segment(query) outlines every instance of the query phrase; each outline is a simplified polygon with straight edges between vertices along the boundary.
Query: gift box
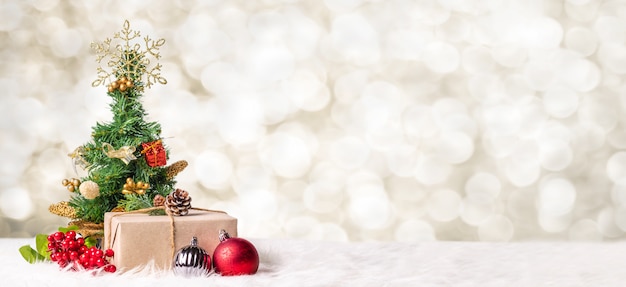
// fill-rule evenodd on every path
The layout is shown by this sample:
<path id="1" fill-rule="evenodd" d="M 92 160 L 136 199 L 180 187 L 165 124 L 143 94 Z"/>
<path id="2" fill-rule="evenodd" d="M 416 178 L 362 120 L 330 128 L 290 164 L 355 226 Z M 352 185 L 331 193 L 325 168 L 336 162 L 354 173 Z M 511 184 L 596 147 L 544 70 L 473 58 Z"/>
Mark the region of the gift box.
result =
<path id="1" fill-rule="evenodd" d="M 163 146 L 161 140 L 146 143 L 142 143 L 142 147 L 143 149 L 141 153 L 145 155 L 145 159 L 147 163 L 150 167 L 155 167 L 162 166 L 166 165 L 166 160 L 167 158 L 166 151 Z"/>
<path id="2" fill-rule="evenodd" d="M 111 212 L 105 214 L 104 231 L 104 247 L 113 249 L 115 255 L 111 263 L 115 265 L 120 270 L 127 270 L 132 268 L 144 266 L 153 262 L 156 268 L 164 270 L 171 269 L 172 259 L 172 254 L 179 249 L 188 245 L 194 236 L 198 238 L 198 246 L 204 249 L 211 255 L 219 242 L 219 233 L 222 228 L 235 237 L 237 233 L 237 219 L 221 212 L 190 210 L 189 215 L 172 217 L 174 222 L 174 248 L 172 248 L 172 224 L 169 216 L 151 216 L 147 214 L 138 214 Z"/>

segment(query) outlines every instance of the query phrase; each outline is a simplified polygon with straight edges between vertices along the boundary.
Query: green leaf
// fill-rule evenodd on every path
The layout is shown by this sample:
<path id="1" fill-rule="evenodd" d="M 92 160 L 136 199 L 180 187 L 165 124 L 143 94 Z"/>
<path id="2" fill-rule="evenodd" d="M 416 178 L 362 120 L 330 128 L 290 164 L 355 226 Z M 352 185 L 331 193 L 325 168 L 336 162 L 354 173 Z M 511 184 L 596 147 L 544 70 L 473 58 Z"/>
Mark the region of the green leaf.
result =
<path id="1" fill-rule="evenodd" d="M 48 250 L 48 244 L 47 235 L 45 234 L 37 234 L 36 237 L 36 246 L 38 254 L 45 258 L 46 259 L 50 259 L 50 253 Z"/>
<path id="2" fill-rule="evenodd" d="M 68 231 L 73 230 L 75 231 L 79 229 L 78 226 L 74 225 L 67 227 L 60 227 L 59 226 L 58 231 L 66 233 Z"/>
<path id="3" fill-rule="evenodd" d="M 39 261 L 43 261 L 46 259 L 42 256 L 38 252 L 28 245 L 25 245 L 21 247 L 20 246 L 19 251 L 23 258 L 28 262 L 32 264 L 37 262 Z"/>
<path id="4" fill-rule="evenodd" d="M 85 246 L 89 247 L 89 248 L 93 246 L 96 246 L 97 244 L 97 239 L 96 239 L 92 237 L 88 237 L 86 238 L 85 239 Z"/>

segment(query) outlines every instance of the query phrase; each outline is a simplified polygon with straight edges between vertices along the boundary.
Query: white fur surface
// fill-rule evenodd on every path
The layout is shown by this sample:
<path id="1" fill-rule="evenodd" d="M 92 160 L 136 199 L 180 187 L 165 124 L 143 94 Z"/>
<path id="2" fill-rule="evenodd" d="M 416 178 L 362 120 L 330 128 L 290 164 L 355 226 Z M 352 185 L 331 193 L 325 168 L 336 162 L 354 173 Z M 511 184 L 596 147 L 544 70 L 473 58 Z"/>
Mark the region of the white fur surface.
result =
<path id="1" fill-rule="evenodd" d="M 207 278 L 183 278 L 174 276 L 171 272 L 157 272 L 147 269 L 140 271 L 93 276 L 86 272 L 64 272 L 59 270 L 56 265 L 44 263 L 30 265 L 23 260 L 17 251 L 20 245 L 34 244 L 33 239 L 0 239 L 0 286 L 82 286 L 174 286 L 178 287 L 199 286 L 430 286 L 560 286 L 626 286 L 626 243 L 577 243 L 543 242 L 507 243 L 444 242 L 417 243 L 411 244 L 389 242 L 371 243 L 342 243 L 311 241 L 267 239 L 250 240 L 257 246 L 261 261 L 259 272 L 253 276 L 223 277 L 214 274 Z"/>

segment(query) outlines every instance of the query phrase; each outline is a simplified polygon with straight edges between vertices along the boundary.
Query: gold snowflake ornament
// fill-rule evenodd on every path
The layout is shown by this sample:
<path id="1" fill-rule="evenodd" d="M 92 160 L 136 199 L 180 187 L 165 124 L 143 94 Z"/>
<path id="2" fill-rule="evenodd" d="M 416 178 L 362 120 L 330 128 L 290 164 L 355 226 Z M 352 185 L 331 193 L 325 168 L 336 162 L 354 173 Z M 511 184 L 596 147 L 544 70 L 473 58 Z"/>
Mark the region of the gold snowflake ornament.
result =
<path id="1" fill-rule="evenodd" d="M 152 65 L 149 56 L 160 59 L 159 49 L 166 42 L 162 38 L 155 41 L 146 35 L 141 42 L 141 37 L 140 32 L 130 29 L 129 20 L 125 20 L 122 31 L 115 33 L 113 39 L 107 38 L 101 43 L 92 43 L 91 46 L 97 54 L 96 62 L 101 63 L 105 59 L 107 70 L 101 66 L 97 68 L 97 74 L 98 78 L 92 82 L 92 86 L 96 87 L 102 85 L 113 84 L 116 80 L 121 78 L 129 80 L 133 82 L 136 89 L 141 92 L 146 88 L 150 88 L 154 83 L 166 84 L 167 80 L 160 75 L 162 65 L 158 63 Z M 115 40 L 118 44 L 111 44 Z M 145 46 L 142 46 L 142 41 Z"/>

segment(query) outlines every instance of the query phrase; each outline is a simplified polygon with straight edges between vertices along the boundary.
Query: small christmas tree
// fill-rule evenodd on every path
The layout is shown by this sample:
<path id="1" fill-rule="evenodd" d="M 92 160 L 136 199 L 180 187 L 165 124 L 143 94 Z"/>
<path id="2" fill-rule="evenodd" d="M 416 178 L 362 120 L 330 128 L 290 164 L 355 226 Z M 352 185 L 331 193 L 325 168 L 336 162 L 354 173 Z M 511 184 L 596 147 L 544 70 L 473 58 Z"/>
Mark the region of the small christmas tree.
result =
<path id="1" fill-rule="evenodd" d="M 152 64 L 149 57 L 160 58 L 159 49 L 165 42 L 164 38 L 155 41 L 147 37 L 141 38 L 140 32 L 130 29 L 129 21 L 125 21 L 122 30 L 114 35 L 113 39 L 107 38 L 103 43 L 93 43 L 92 47 L 97 54 L 96 62 L 106 64 L 106 68 L 98 67 L 97 72 L 98 78 L 92 83 L 93 87 L 108 85 L 108 94 L 113 100 L 110 106 L 114 119 L 108 123 L 98 123 L 93 127 L 92 140 L 76 149 L 69 155 L 77 165 L 85 169 L 89 173 L 86 177 L 79 179 L 67 179 L 62 182 L 73 194 L 69 202 L 61 202 L 50 206 L 50 212 L 74 219 L 70 224 L 79 226 L 83 231 L 83 236 L 89 236 L 101 229 L 105 213 L 111 211 L 129 211 L 152 207 L 155 196 L 166 196 L 174 190 L 175 176 L 186 167 L 187 163 L 183 160 L 166 167 L 169 151 L 162 142 L 160 123 L 146 121 L 146 113 L 140 100 L 145 89 L 156 83 L 166 84 L 166 80 L 160 75 L 161 64 Z M 114 45 L 113 40 L 120 43 Z"/>

